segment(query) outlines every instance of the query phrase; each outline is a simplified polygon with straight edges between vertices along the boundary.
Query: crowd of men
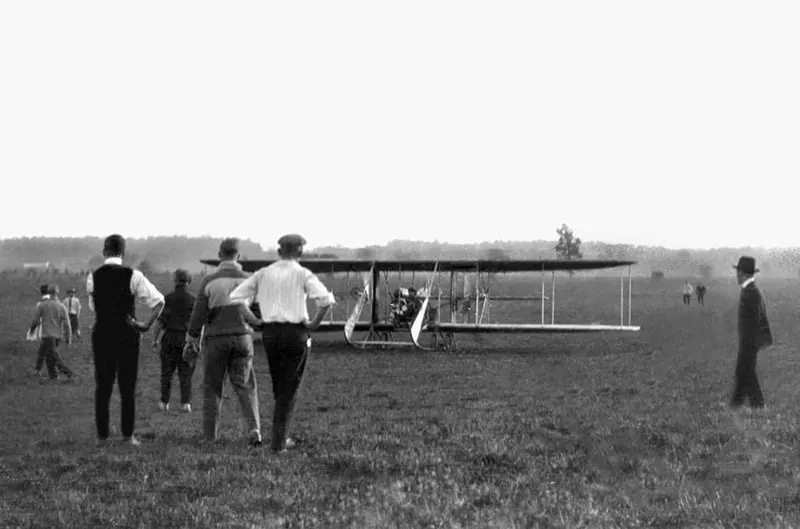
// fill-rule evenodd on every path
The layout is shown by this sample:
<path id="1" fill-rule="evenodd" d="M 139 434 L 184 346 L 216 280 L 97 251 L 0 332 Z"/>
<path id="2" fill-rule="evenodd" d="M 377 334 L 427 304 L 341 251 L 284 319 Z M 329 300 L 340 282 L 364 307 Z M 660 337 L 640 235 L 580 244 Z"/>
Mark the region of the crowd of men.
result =
<path id="1" fill-rule="evenodd" d="M 124 442 L 137 446 L 142 442 L 135 436 L 135 399 L 141 334 L 153 328 L 154 348 L 161 357 L 161 394 L 159 409 L 168 411 L 172 378 L 178 372 L 182 411 L 191 412 L 192 378 L 197 359 L 201 357 L 204 364 L 203 436 L 208 440 L 216 440 L 225 379 L 229 379 L 236 395 L 250 446 L 256 448 L 262 446 L 256 374 L 253 367 L 253 332 L 261 332 L 270 370 L 275 406 L 270 444 L 274 451 L 283 452 L 299 443 L 288 434 L 312 343 L 311 332 L 317 329 L 336 299 L 312 272 L 298 263 L 307 241 L 298 234 L 285 235 L 278 240 L 280 259 L 249 276 L 239 264 L 239 240 L 231 237 L 222 241 L 219 248 L 220 263 L 216 272 L 204 278 L 196 297 L 187 291 L 192 275 L 181 269 L 174 274 L 175 290 L 165 296 L 139 271 L 124 265 L 125 239 L 116 233 L 105 239 L 103 248 L 104 264 L 88 275 L 86 286 L 90 309 L 96 317 L 90 333 L 95 375 L 95 419 L 98 444 L 105 445 L 109 438 L 109 405 L 115 381 L 119 390 L 121 406 L 121 431 Z M 58 379 L 58 370 L 70 377 L 74 376 L 57 352 L 63 336 L 69 346 L 74 335 L 80 337 L 78 318 L 81 308 L 72 288 L 64 302 L 59 301 L 57 284 L 44 288 L 28 335 L 41 341 L 35 371 L 46 365 L 51 379 Z M 151 311 L 144 321 L 135 319 L 135 306 L 138 301 L 147 305 Z M 308 297 L 315 301 L 318 310 L 310 319 L 305 305 Z M 258 316 L 251 309 L 258 306 Z"/>
<path id="2" fill-rule="evenodd" d="M 153 327 L 154 348 L 161 354 L 161 410 L 169 410 L 171 382 L 176 369 L 180 380 L 181 411 L 191 412 L 192 377 L 198 356 L 204 362 L 203 437 L 216 441 L 225 379 L 231 380 L 251 448 L 262 446 L 256 374 L 253 367 L 253 331 L 261 331 L 268 362 L 275 403 L 270 447 L 280 453 L 297 443 L 288 435 L 300 385 L 304 375 L 312 342 L 311 332 L 317 329 L 336 299 L 317 277 L 298 262 L 307 241 L 296 233 L 279 238 L 279 260 L 249 276 L 238 263 L 239 241 L 233 237 L 220 242 L 218 270 L 202 281 L 196 298 L 186 290 L 192 276 L 184 270 L 175 271 L 175 289 L 165 297 L 141 272 L 124 265 L 125 239 L 116 233 L 104 239 L 104 264 L 88 275 L 86 287 L 95 321 L 90 333 L 95 373 L 95 418 L 98 443 L 104 445 L 109 439 L 109 404 L 115 380 L 119 389 L 121 405 L 121 431 L 124 441 L 136 446 L 141 442 L 134 434 L 140 336 Z M 757 270 L 754 258 L 743 255 L 734 267 L 741 290 L 738 317 L 739 346 L 731 406 L 736 408 L 747 402 L 753 408 L 764 407 L 764 399 L 755 371 L 758 351 L 773 344 L 763 296 L 754 281 Z M 50 378 L 57 378 L 57 370 L 73 378 L 74 374 L 57 354 L 62 335 L 70 346 L 73 335 L 80 337 L 78 326 L 80 304 L 71 288 L 64 303 L 58 300 L 58 285 L 51 285 L 43 290 L 28 335 L 39 332 L 40 346 L 35 368 L 37 372 L 46 364 Z M 151 310 L 145 321 L 135 319 L 135 302 L 146 304 Z M 306 307 L 307 297 L 316 301 L 317 313 L 310 319 Z M 393 300 L 399 306 L 401 292 Z"/>

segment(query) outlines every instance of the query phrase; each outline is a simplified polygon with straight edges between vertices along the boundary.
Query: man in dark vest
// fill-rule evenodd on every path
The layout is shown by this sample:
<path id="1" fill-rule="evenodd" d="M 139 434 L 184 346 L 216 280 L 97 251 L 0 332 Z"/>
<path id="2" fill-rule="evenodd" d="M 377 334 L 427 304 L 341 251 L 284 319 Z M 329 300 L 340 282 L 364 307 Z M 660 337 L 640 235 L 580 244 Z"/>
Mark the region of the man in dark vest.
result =
<path id="1" fill-rule="evenodd" d="M 121 404 L 121 432 L 125 442 L 137 446 L 141 443 L 134 436 L 135 408 L 135 390 L 137 381 L 140 340 L 140 334 L 147 331 L 158 317 L 164 306 L 164 297 L 139 270 L 135 270 L 121 263 L 125 252 L 125 239 L 120 235 L 114 234 L 107 237 L 104 242 L 103 254 L 106 259 L 103 265 L 88 275 L 87 282 L 90 309 L 96 314 L 91 337 L 95 371 L 95 415 L 98 443 L 103 446 L 109 437 L 109 406 L 115 380 L 118 384 Z M 135 320 L 135 306 L 137 301 L 144 303 L 152 310 L 146 323 Z"/>
<path id="2" fill-rule="evenodd" d="M 297 444 L 288 435 L 298 390 L 304 374 L 311 345 L 311 331 L 316 330 L 335 300 L 316 275 L 298 262 L 306 241 L 302 236 L 293 234 L 281 237 L 278 242 L 280 259 L 274 263 L 259 270 L 235 289 L 230 295 L 230 302 L 239 304 L 248 319 L 255 318 L 248 306 L 252 299 L 257 301 L 261 312 L 263 344 L 267 355 L 275 402 L 273 424 L 272 449 L 280 453 Z M 307 297 L 315 301 L 317 310 L 313 320 L 309 319 L 306 304 Z"/>
<path id="3" fill-rule="evenodd" d="M 161 398 L 158 407 L 163 411 L 168 411 L 171 391 L 171 384 L 174 374 L 177 368 L 180 388 L 181 412 L 191 412 L 192 380 L 194 366 L 185 361 L 182 357 L 186 334 L 189 328 L 189 323 L 196 298 L 186 290 L 191 281 L 191 275 L 187 270 L 179 269 L 174 272 L 175 289 L 165 297 L 165 306 L 154 327 L 153 336 L 153 347 L 155 351 L 160 353 L 161 363 Z"/>
<path id="4" fill-rule="evenodd" d="M 755 267 L 755 259 L 748 256 L 742 256 L 734 267 L 737 272 L 737 283 L 742 286 L 738 311 L 738 331 L 739 341 L 738 354 L 735 375 L 735 387 L 731 401 L 731 406 L 738 409 L 747 397 L 751 408 L 764 408 L 764 399 L 756 373 L 756 367 L 757 355 L 760 349 L 772 345 L 773 340 L 768 320 L 764 298 L 754 282 L 754 274 L 760 271 Z"/>

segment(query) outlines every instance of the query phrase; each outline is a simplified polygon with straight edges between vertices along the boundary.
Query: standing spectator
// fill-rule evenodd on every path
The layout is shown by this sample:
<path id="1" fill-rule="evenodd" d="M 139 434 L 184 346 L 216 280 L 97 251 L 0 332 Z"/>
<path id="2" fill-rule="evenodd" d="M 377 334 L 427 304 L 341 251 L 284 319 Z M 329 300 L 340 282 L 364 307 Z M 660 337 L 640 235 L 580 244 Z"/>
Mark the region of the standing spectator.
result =
<path id="1" fill-rule="evenodd" d="M 256 375 L 253 366 L 254 348 L 251 328 L 239 307 L 231 303 L 229 295 L 239 285 L 246 280 L 247 275 L 237 261 L 239 254 L 239 239 L 229 238 L 221 242 L 218 254 L 220 261 L 216 272 L 206 277 L 202 282 L 190 321 L 187 339 L 188 353 L 202 348 L 204 355 L 204 386 L 203 433 L 206 440 L 215 441 L 218 436 L 218 421 L 223 398 L 223 387 L 227 375 L 238 398 L 241 415 L 248 432 L 250 446 L 256 448 L 262 445 Z M 249 322 L 256 325 L 261 322 L 251 315 Z M 200 343 L 202 333 L 204 343 Z"/>
<path id="2" fill-rule="evenodd" d="M 734 267 L 737 272 L 737 282 L 741 287 L 741 291 L 738 312 L 738 329 L 739 343 L 735 377 L 735 387 L 730 405 L 734 408 L 740 408 L 747 397 L 751 408 L 763 408 L 765 403 L 756 372 L 757 355 L 760 349 L 772 345 L 773 339 L 767 315 L 765 302 L 762 294 L 755 284 L 755 274 L 760 271 L 755 267 L 755 259 L 748 256 L 742 256 Z"/>
<path id="3" fill-rule="evenodd" d="M 48 291 L 49 297 L 37 304 L 35 315 L 30 327 L 32 333 L 37 326 L 41 326 L 41 338 L 39 350 L 39 358 L 43 358 L 47 367 L 49 378 L 53 380 L 58 380 L 57 370 L 64 374 L 70 379 L 74 378 L 74 373 L 64 363 L 58 353 L 61 336 L 65 337 L 68 345 L 71 345 L 71 329 L 66 307 L 57 300 L 58 285 L 50 285 Z M 37 359 L 37 371 L 41 368 Z"/>
<path id="4" fill-rule="evenodd" d="M 68 297 L 64 301 L 64 305 L 67 307 L 73 335 L 76 335 L 80 340 L 81 334 L 79 324 L 79 319 L 81 308 L 80 300 L 75 296 L 76 290 L 74 287 L 67 290 Z"/>
<path id="5" fill-rule="evenodd" d="M 706 291 L 706 287 L 702 282 L 699 282 L 696 288 L 697 300 L 700 305 L 704 305 L 704 296 Z"/>
<path id="6" fill-rule="evenodd" d="M 155 324 L 153 335 L 153 348 L 156 352 L 160 352 L 161 366 L 161 398 L 158 407 L 163 411 L 168 411 L 171 391 L 171 384 L 174 374 L 177 368 L 180 387 L 181 411 L 191 413 L 192 381 L 194 367 L 184 360 L 182 356 L 186 333 L 189 329 L 189 323 L 196 298 L 186 290 L 191 281 L 191 275 L 187 270 L 179 269 L 174 272 L 174 291 L 166 295 L 164 309 Z"/>
<path id="7" fill-rule="evenodd" d="M 684 305 L 690 305 L 691 298 L 693 293 L 693 288 L 689 281 L 690 280 L 686 280 L 683 289 L 683 301 Z"/>
<path id="8" fill-rule="evenodd" d="M 41 376 L 41 370 L 44 364 L 46 355 L 46 350 L 42 348 L 41 343 L 37 353 L 37 358 L 35 362 L 35 366 L 33 372 L 34 375 Z M 40 286 L 40 294 L 41 298 L 36 302 L 35 310 L 38 310 L 41 303 L 51 298 L 48 293 L 49 287 L 46 283 Z M 30 329 L 28 335 L 30 341 L 41 340 L 41 321 L 36 326 Z"/>
<path id="9" fill-rule="evenodd" d="M 90 295 L 89 307 L 95 314 L 95 323 L 92 329 L 92 347 L 94 359 L 96 387 L 95 392 L 95 418 L 99 445 L 105 445 L 109 435 L 109 406 L 115 380 L 118 384 L 121 404 L 121 430 L 125 442 L 137 447 L 141 443 L 134 435 L 135 413 L 135 390 L 137 381 L 140 346 L 140 333 L 148 331 L 164 307 L 164 297 L 141 272 L 122 264 L 125 248 L 125 240 L 120 234 L 112 234 L 105 239 L 103 248 L 104 264 L 87 277 L 87 291 Z M 147 304 L 152 311 L 146 323 L 135 320 L 135 304 L 137 300 Z"/>
<path id="10" fill-rule="evenodd" d="M 281 452 L 295 445 L 295 440 L 288 437 L 298 389 L 303 378 L 312 341 L 310 331 L 316 330 L 335 300 L 333 296 L 313 273 L 298 262 L 306 241 L 302 236 L 293 234 L 281 237 L 278 242 L 280 259 L 272 264 L 259 270 L 235 289 L 230 296 L 230 302 L 240 304 L 249 318 L 255 318 L 247 305 L 254 297 L 258 302 L 264 324 L 262 335 L 270 371 L 275 402 L 272 441 L 272 449 Z M 306 305 L 307 296 L 315 300 L 317 308 L 313 321 L 309 320 Z"/>

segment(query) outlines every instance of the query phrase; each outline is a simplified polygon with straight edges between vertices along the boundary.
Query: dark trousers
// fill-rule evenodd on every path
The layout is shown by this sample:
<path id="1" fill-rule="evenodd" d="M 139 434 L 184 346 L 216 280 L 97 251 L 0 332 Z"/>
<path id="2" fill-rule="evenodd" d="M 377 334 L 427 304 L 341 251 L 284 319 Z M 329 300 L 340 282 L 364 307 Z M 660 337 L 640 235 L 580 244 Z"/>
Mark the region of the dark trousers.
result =
<path id="1" fill-rule="evenodd" d="M 700 305 L 704 305 L 704 294 L 698 294 L 697 298 Z"/>
<path id="2" fill-rule="evenodd" d="M 140 341 L 139 333 L 133 329 L 121 327 L 111 328 L 103 328 L 96 324 L 92 332 L 92 346 L 94 359 L 96 387 L 95 392 L 95 416 L 98 439 L 106 439 L 109 435 L 109 406 L 115 381 L 118 383 L 121 405 L 121 432 L 124 437 L 131 437 L 134 431 L 135 413 L 135 392 L 138 374 L 138 368 Z"/>
<path id="3" fill-rule="evenodd" d="M 176 370 L 178 371 L 181 404 L 191 403 L 192 393 L 192 379 L 194 367 L 183 360 L 182 356 L 185 339 L 185 332 L 176 332 L 166 331 L 162 337 L 160 354 L 161 360 L 161 403 L 169 403 L 170 399 L 172 379 Z"/>
<path id="4" fill-rule="evenodd" d="M 79 321 L 77 314 L 69 314 L 70 323 L 71 329 L 73 335 L 78 335 L 80 334 L 80 330 Z"/>
<path id="5" fill-rule="evenodd" d="M 749 399 L 749 406 L 756 407 L 764 407 L 764 399 L 756 373 L 756 365 L 758 349 L 754 347 L 746 346 L 740 346 L 735 373 L 735 385 L 733 395 L 731 401 L 731 405 L 737 407 L 742 405 L 745 399 Z"/>
<path id="6" fill-rule="evenodd" d="M 273 422 L 272 449 L 281 450 L 285 448 L 287 435 L 290 427 L 299 388 L 303 378 L 311 345 L 310 334 L 309 330 L 301 324 L 270 323 L 265 326 L 262 335 L 269 366 L 275 403 Z"/>
<path id="7" fill-rule="evenodd" d="M 261 441 L 259 407 L 256 375 L 253 366 L 254 351 L 252 334 L 228 335 L 206 337 L 204 347 L 204 393 L 203 426 L 204 436 L 208 439 L 214 440 L 218 438 L 219 417 L 223 399 L 223 388 L 226 375 L 229 379 L 238 399 L 243 424 L 252 441 Z"/>
<path id="8" fill-rule="evenodd" d="M 48 374 L 50 379 L 57 379 L 57 371 L 68 376 L 73 376 L 73 372 L 63 361 L 58 352 L 58 347 L 60 343 L 60 339 L 56 338 L 42 338 L 40 342 L 35 368 L 36 371 L 40 371 L 43 365 L 46 364 Z"/>
<path id="9" fill-rule="evenodd" d="M 691 295 L 689 294 L 684 294 L 683 296 L 683 300 L 684 304 L 689 305 L 691 300 Z"/>

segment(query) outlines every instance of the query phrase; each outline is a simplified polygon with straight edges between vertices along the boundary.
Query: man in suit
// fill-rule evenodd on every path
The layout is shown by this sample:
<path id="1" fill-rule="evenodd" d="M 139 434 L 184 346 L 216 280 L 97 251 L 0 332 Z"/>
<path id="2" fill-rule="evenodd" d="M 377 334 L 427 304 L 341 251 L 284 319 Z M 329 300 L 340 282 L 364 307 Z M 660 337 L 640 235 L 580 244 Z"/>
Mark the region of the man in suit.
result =
<path id="1" fill-rule="evenodd" d="M 755 259 L 748 256 L 742 256 L 734 267 L 737 273 L 737 282 L 741 287 L 741 291 L 738 312 L 738 327 L 739 345 L 735 376 L 735 386 L 731 402 L 733 408 L 741 407 L 745 399 L 749 399 L 750 408 L 764 408 L 764 399 L 756 373 L 756 363 L 759 350 L 772 345 L 773 341 L 764 299 L 754 280 L 755 273 L 760 272 L 755 266 Z"/>
<path id="2" fill-rule="evenodd" d="M 98 444 L 103 447 L 109 438 L 109 406 L 115 381 L 119 386 L 121 414 L 121 429 L 124 442 L 137 447 L 141 442 L 134 436 L 135 412 L 135 392 L 138 375 L 138 365 L 140 349 L 140 334 L 149 330 L 164 308 L 164 297 L 140 271 L 123 265 L 122 260 L 125 253 L 125 239 L 118 233 L 105 238 L 103 250 L 105 263 L 87 276 L 87 291 L 89 295 L 89 308 L 96 314 L 91 339 L 95 370 L 95 416 Z M 142 322 L 135 319 L 136 301 L 145 303 L 151 310 L 148 321 Z"/>

